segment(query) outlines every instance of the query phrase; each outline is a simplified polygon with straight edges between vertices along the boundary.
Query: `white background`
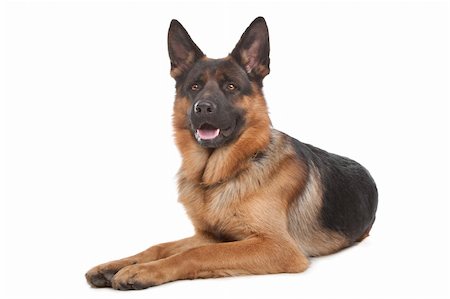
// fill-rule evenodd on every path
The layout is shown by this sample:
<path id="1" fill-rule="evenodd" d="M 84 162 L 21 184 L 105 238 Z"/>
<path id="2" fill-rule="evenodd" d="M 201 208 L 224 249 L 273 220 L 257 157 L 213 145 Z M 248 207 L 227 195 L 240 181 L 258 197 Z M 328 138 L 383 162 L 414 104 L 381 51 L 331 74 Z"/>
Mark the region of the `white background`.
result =
<path id="1" fill-rule="evenodd" d="M 223 3 L 123 1 L 11 1 L 2 3 L 2 50 L 6 56 L 2 64 L 1 126 L 3 158 L 1 162 L 1 231 L 0 298 L 6 298 L 247 298 L 449 298 L 449 184 L 449 3 L 444 1 L 424 2 L 391 1 L 371 2 L 248 2 L 227 0 Z M 138 292 L 124 292 L 89 288 L 83 274 L 96 264 L 135 253 L 153 244 L 185 237 L 194 232 L 181 205 L 177 202 L 175 175 L 181 160 L 172 140 L 171 115 L 175 81 L 170 77 L 166 41 L 167 31 L 171 18 L 179 19 L 203 51 L 213 58 L 227 56 L 246 27 L 259 15 L 264 16 L 269 26 L 271 42 L 271 74 L 265 79 L 265 92 L 274 126 L 303 141 L 357 160 L 370 170 L 379 187 L 379 211 L 371 236 L 359 245 L 332 256 L 313 259 L 311 268 L 304 273 L 175 282 Z"/>

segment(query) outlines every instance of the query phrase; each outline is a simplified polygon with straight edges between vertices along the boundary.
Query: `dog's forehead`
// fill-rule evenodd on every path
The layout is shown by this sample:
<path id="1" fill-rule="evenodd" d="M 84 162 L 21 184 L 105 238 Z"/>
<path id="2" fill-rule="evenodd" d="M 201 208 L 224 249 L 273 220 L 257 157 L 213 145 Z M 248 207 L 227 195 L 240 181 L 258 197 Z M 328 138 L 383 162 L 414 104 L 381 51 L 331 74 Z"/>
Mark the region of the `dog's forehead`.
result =
<path id="1" fill-rule="evenodd" d="M 188 77 L 196 81 L 199 78 L 203 78 L 203 80 L 213 79 L 214 80 L 227 79 L 241 77 L 245 78 L 247 77 L 244 71 L 233 59 L 229 57 L 218 59 L 213 59 L 205 57 L 196 62 L 192 68 L 190 72 Z"/>

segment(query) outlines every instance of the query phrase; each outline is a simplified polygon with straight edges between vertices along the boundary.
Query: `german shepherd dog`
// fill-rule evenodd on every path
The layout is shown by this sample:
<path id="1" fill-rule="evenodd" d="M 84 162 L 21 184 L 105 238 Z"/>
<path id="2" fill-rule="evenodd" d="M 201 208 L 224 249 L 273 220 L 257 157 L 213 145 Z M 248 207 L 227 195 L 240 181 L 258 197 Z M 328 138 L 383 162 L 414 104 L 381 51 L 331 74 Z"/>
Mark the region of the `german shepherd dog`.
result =
<path id="1" fill-rule="evenodd" d="M 176 144 L 182 156 L 182 165 L 178 174 L 179 200 L 184 206 L 195 227 L 195 235 L 181 240 L 157 245 L 133 256 L 99 265 L 86 274 L 87 282 L 94 287 L 110 287 L 120 290 L 142 289 L 177 280 L 255 274 L 284 273 L 297 273 L 307 270 L 310 257 L 331 254 L 362 240 L 368 235 L 374 221 L 378 198 L 376 185 L 367 170 L 356 162 L 301 142 L 272 128 L 262 90 L 262 80 L 269 72 L 269 41 L 267 25 L 263 17 L 258 17 L 248 27 L 232 52 L 224 59 L 211 59 L 205 56 L 178 21 L 172 20 L 168 34 L 168 47 L 171 64 L 171 76 L 177 81 L 173 117 Z"/>

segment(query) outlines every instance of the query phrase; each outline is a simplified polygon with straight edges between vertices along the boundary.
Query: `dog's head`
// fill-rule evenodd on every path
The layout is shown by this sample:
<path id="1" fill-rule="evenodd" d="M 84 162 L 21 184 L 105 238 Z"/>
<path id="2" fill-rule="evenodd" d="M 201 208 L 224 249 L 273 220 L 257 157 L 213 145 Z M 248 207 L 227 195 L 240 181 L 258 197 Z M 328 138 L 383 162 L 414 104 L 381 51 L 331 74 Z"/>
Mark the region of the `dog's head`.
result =
<path id="1" fill-rule="evenodd" d="M 189 129 L 192 135 L 201 146 L 209 148 L 218 148 L 236 140 L 252 119 L 248 115 L 251 109 L 260 109 L 262 113 L 267 114 L 265 103 L 261 92 L 262 80 L 269 72 L 269 41 L 267 25 L 263 18 L 259 17 L 253 21 L 246 30 L 230 55 L 221 59 L 208 59 L 194 42 L 181 24 L 175 20 L 171 22 L 168 35 L 168 47 L 171 64 L 171 75 L 176 81 L 176 89 L 177 93 L 175 105 L 174 124 L 177 129 Z"/>

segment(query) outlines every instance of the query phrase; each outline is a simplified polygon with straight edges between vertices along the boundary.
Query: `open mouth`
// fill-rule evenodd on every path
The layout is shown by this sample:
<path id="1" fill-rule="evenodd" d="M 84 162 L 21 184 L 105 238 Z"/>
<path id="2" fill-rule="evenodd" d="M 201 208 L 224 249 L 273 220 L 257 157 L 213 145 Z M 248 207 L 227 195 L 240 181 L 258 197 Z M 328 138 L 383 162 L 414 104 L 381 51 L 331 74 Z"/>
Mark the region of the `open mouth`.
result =
<path id="1" fill-rule="evenodd" d="M 213 126 L 209 124 L 202 124 L 196 131 L 196 135 L 197 139 L 206 140 L 212 140 L 219 136 L 220 132 L 220 129 Z"/>

